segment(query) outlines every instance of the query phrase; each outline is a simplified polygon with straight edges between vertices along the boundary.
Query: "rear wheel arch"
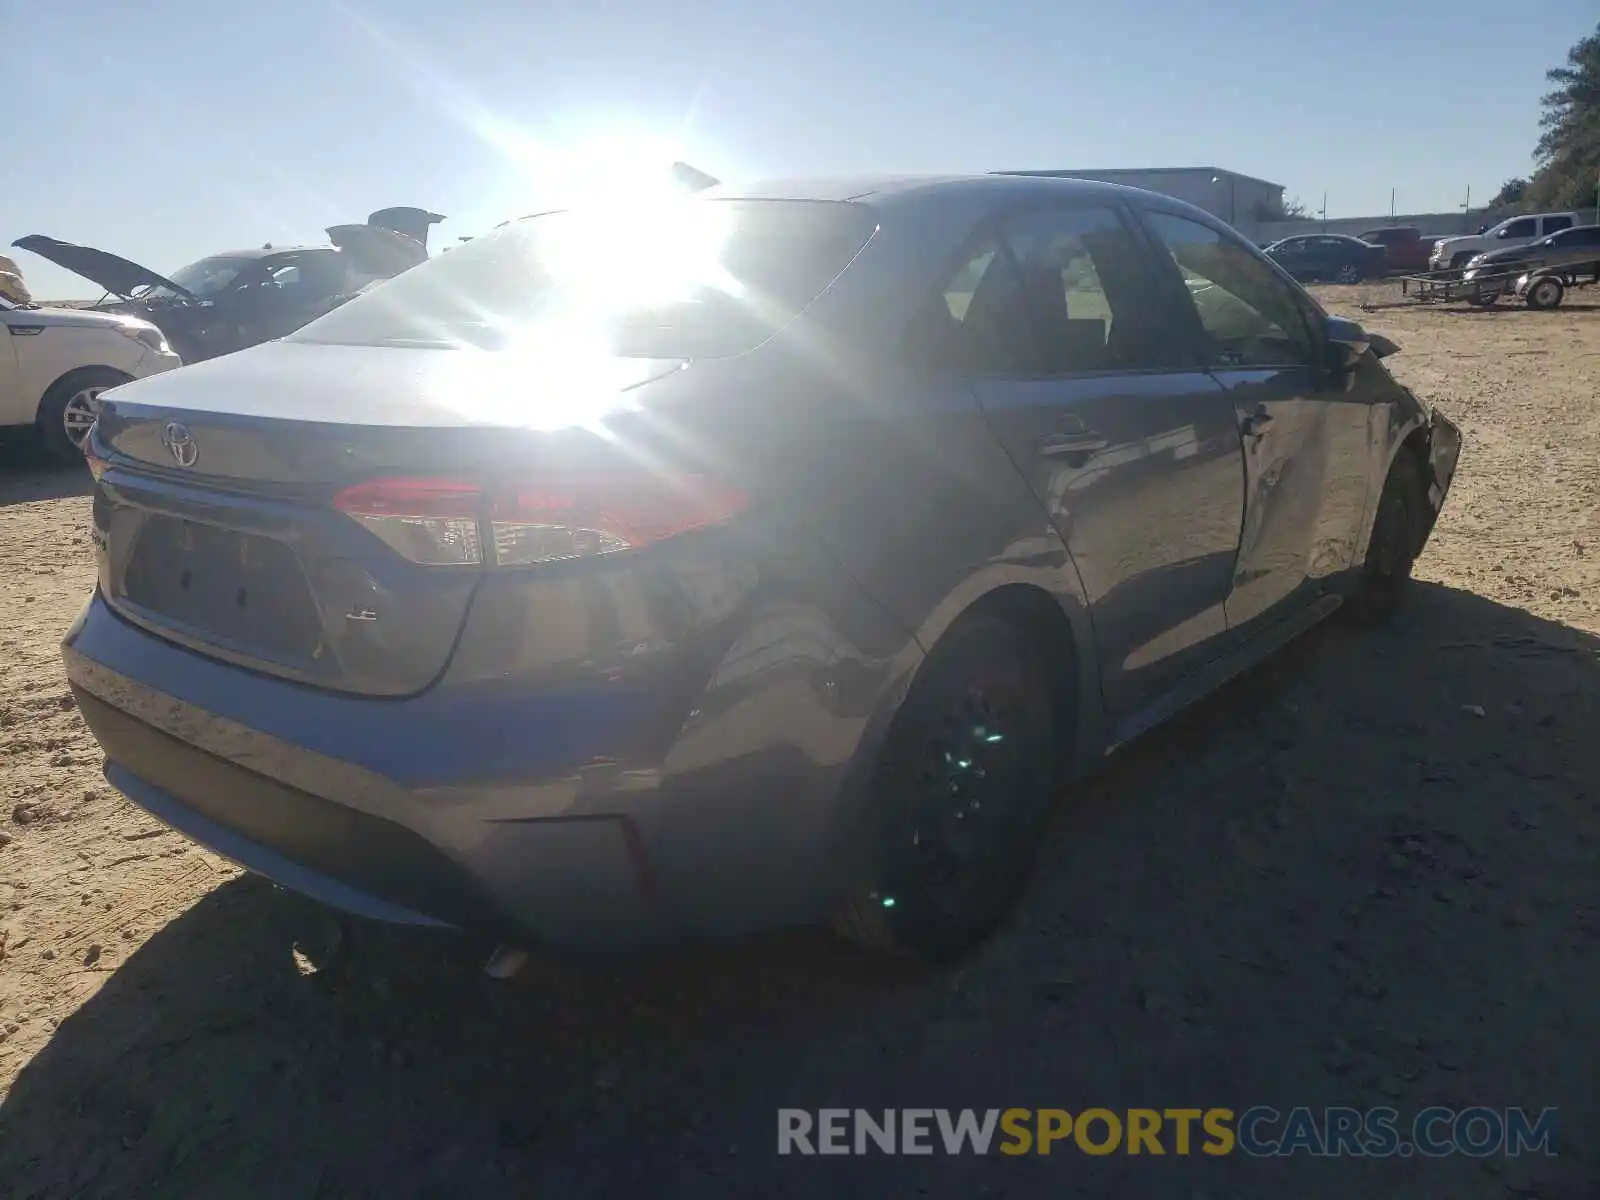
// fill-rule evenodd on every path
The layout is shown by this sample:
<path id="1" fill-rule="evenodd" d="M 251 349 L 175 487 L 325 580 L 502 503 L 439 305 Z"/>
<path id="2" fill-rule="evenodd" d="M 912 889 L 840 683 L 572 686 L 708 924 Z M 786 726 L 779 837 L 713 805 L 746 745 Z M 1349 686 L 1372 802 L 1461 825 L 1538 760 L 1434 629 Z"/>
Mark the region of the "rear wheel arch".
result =
<path id="1" fill-rule="evenodd" d="M 1008 911 L 1031 873 L 1041 830 L 1057 793 L 1056 768 L 1071 753 L 1061 736 L 1058 695 L 1071 697 L 1077 658 L 1069 620 L 1048 592 L 1025 584 L 995 588 L 960 612 L 926 651 L 874 756 L 862 877 L 832 915 L 835 931 L 866 947 L 938 963 L 956 957 L 983 938 Z M 966 812 L 949 813 L 944 808 L 969 802 L 958 776 L 981 790 Z M 950 712 L 978 704 L 982 722 L 974 728 L 963 711 L 950 727 Z M 1021 772 L 999 781 L 983 782 L 996 766 Z M 972 737 L 1016 747 L 1012 752 L 969 743 Z M 964 863 L 950 876 L 938 865 Z M 940 773 L 952 776 L 948 796 Z M 997 762 L 986 761 L 985 751 L 999 755 Z"/>
<path id="2" fill-rule="evenodd" d="M 1041 588 L 1030 584 L 1015 583 L 999 586 L 972 603 L 951 625 L 952 630 L 971 617 L 993 616 L 1016 628 L 1040 654 L 1051 691 L 1055 732 L 1059 749 L 1057 758 L 1058 770 L 1064 774 L 1074 760 L 1078 746 L 1081 711 L 1082 674 L 1087 648 L 1079 645 L 1079 633 L 1057 599 Z"/>

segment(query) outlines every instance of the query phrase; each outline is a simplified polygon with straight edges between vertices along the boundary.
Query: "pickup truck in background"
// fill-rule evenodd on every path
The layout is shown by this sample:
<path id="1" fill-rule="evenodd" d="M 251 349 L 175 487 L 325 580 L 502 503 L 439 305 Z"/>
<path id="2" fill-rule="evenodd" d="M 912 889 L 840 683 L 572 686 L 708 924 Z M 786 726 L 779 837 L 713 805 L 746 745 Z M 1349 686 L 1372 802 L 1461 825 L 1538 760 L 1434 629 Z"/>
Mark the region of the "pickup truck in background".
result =
<path id="1" fill-rule="evenodd" d="M 1528 244 L 1581 224 L 1578 215 L 1574 212 L 1520 214 L 1483 229 L 1478 234 L 1444 238 L 1435 243 L 1429 262 L 1430 270 L 1458 269 L 1477 254 Z"/>
<path id="2" fill-rule="evenodd" d="M 1386 270 L 1390 273 L 1415 273 L 1427 270 L 1435 238 L 1425 236 L 1417 226 L 1397 226 L 1374 229 L 1360 234 L 1359 239 L 1384 247 Z"/>

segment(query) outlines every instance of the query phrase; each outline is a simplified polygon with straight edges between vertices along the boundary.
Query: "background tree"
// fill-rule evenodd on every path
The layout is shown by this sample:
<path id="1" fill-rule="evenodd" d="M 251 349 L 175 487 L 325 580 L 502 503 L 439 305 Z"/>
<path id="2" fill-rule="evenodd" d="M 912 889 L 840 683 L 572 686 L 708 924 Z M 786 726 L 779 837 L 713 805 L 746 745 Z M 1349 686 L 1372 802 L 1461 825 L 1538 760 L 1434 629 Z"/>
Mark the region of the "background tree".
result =
<path id="1" fill-rule="evenodd" d="M 1541 207 L 1585 207 L 1598 203 L 1596 178 L 1600 176 L 1600 25 L 1595 32 L 1576 43 L 1568 52 L 1567 64 L 1547 71 L 1547 81 L 1556 86 L 1542 98 L 1541 135 L 1534 152 L 1536 171 L 1528 187 L 1527 200 Z"/>
<path id="2" fill-rule="evenodd" d="M 1296 198 L 1291 198 L 1276 204 L 1258 200 L 1251 206 L 1250 215 L 1256 221 L 1266 223 L 1306 219 L 1309 214 L 1304 204 Z"/>
<path id="3" fill-rule="evenodd" d="M 1529 187 L 1529 181 L 1523 178 L 1517 177 L 1505 181 L 1500 190 L 1489 202 L 1488 206 L 1491 210 L 1514 209 L 1523 206 Z"/>

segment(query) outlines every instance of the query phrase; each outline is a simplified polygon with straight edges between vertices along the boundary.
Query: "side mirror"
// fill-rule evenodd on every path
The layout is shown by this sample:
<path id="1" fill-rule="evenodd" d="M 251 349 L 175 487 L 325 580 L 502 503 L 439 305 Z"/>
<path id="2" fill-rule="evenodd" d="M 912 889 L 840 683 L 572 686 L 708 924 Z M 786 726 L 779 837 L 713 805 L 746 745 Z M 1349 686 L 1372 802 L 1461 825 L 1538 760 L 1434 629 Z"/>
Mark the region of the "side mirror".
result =
<path id="1" fill-rule="evenodd" d="M 1371 345 L 1371 340 L 1360 324 L 1346 318 L 1329 317 L 1325 327 L 1325 333 L 1328 341 L 1332 369 L 1341 371 L 1353 369 Z"/>
<path id="2" fill-rule="evenodd" d="M 1399 352 L 1401 348 L 1399 344 L 1382 334 L 1372 333 L 1369 336 L 1369 346 L 1375 356 L 1380 360 Z"/>

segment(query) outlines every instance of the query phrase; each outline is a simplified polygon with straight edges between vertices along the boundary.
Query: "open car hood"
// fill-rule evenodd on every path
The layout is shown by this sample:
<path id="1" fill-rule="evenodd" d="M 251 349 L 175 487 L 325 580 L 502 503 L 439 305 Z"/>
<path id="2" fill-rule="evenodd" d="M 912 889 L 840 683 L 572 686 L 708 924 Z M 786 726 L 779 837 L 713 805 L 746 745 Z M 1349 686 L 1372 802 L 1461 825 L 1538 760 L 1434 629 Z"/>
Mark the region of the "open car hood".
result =
<path id="1" fill-rule="evenodd" d="M 162 286 L 192 300 L 197 298 L 186 289 L 149 269 L 105 251 L 61 241 L 44 235 L 29 235 L 14 241 L 13 246 L 28 250 L 90 281 L 122 299 L 130 301 L 136 288 Z"/>

